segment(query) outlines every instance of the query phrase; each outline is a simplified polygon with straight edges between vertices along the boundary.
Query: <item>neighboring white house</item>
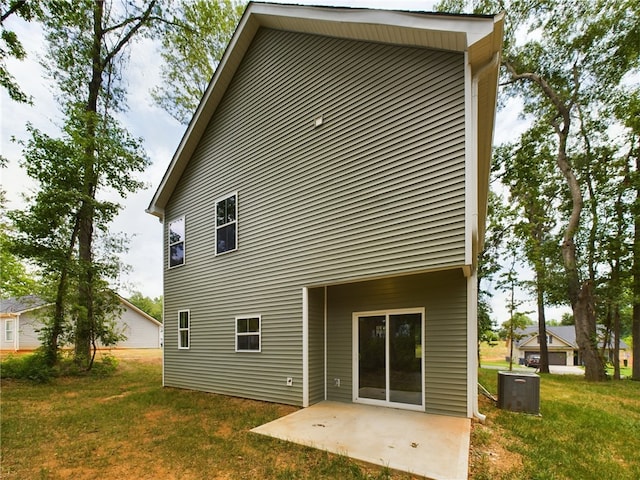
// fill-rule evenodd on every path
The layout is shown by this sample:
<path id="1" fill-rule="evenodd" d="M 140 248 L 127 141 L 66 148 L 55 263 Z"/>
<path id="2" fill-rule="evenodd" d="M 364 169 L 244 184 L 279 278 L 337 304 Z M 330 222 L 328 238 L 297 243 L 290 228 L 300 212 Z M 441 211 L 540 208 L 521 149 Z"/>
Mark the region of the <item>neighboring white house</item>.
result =
<path id="1" fill-rule="evenodd" d="M 0 335 L 0 350 L 33 350 L 41 346 L 38 333 L 43 326 L 42 317 L 47 307 L 52 306 L 36 296 L 29 296 L 5 299 L 0 300 L 0 319 L 2 331 Z M 117 331 L 125 334 L 127 338 L 114 346 L 114 348 L 157 348 L 161 347 L 162 331 L 162 324 L 123 298 L 118 296 L 121 306 L 121 311 L 116 320 Z"/>
<path id="2" fill-rule="evenodd" d="M 582 361 L 576 339 L 575 326 L 546 326 L 547 336 L 547 342 L 550 365 L 582 365 Z M 520 333 L 523 337 L 514 344 L 514 358 L 521 364 L 526 364 L 526 360 L 530 355 L 540 355 L 540 344 L 537 326 L 531 326 Z M 613 341 L 611 338 L 606 349 L 605 356 L 609 361 L 613 361 L 613 353 L 612 349 Z M 626 359 L 626 352 L 629 347 L 625 342 L 620 341 L 620 360 Z M 603 343 L 600 339 L 598 348 L 602 348 Z"/>

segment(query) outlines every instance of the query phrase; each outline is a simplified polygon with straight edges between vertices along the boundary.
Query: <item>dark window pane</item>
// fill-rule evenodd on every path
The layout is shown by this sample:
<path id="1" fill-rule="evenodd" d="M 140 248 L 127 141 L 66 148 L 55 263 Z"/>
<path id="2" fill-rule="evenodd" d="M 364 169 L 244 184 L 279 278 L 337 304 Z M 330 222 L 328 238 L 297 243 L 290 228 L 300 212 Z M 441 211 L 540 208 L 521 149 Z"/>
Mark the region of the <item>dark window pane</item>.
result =
<path id="1" fill-rule="evenodd" d="M 170 246 L 170 251 L 169 266 L 171 267 L 184 264 L 184 242 L 181 242 Z"/>
<path id="2" fill-rule="evenodd" d="M 226 202 L 222 201 L 216 204 L 216 226 L 223 225 L 227 222 L 225 220 L 226 218 L 226 214 L 225 203 Z"/>
<path id="3" fill-rule="evenodd" d="M 248 319 L 242 318 L 241 319 L 237 319 L 237 332 L 240 333 L 244 333 L 248 332 Z"/>
<path id="4" fill-rule="evenodd" d="M 225 200 L 226 206 L 226 223 L 232 222 L 236 220 L 235 203 L 235 196 L 232 196 Z"/>
<path id="5" fill-rule="evenodd" d="M 236 240 L 235 223 L 219 228 L 218 228 L 216 232 L 216 243 L 217 241 L 216 249 L 217 253 L 222 253 L 231 250 L 235 250 L 236 246 Z"/>
<path id="6" fill-rule="evenodd" d="M 180 334 L 180 347 L 184 348 L 188 348 L 189 346 L 189 336 L 188 331 L 181 331 Z"/>
<path id="7" fill-rule="evenodd" d="M 258 335 L 242 335 L 237 337 L 237 350 L 243 350 L 256 351 L 260 349 L 260 340 Z"/>
<path id="8" fill-rule="evenodd" d="M 179 328 L 189 328 L 189 316 L 188 312 L 180 312 L 179 317 Z"/>
<path id="9" fill-rule="evenodd" d="M 259 332 L 260 328 L 259 325 L 259 319 L 257 318 L 251 318 L 247 320 L 249 321 L 249 330 L 247 331 L 254 332 Z"/>
<path id="10" fill-rule="evenodd" d="M 184 219 L 180 219 L 172 222 L 169 225 L 169 240 L 170 244 L 176 243 L 184 240 Z"/>

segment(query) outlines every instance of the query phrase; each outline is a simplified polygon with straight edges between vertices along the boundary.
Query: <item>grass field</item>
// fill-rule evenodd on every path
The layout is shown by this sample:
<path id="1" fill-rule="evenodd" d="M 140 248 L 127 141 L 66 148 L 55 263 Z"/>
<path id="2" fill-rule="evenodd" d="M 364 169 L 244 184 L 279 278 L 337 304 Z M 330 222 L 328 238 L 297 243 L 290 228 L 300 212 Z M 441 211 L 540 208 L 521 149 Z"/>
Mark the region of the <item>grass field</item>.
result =
<path id="1" fill-rule="evenodd" d="M 410 479 L 414 477 L 383 468 L 359 464 L 347 458 L 250 433 L 250 429 L 294 411 L 295 407 L 245 400 L 198 392 L 161 387 L 161 367 L 159 359 L 123 359 L 114 376 L 58 378 L 47 384 L 35 384 L 24 381 L 2 380 L 1 452 L 2 456 L 0 476 L 3 480 L 24 479 L 164 479 L 284 479 Z"/>
<path id="2" fill-rule="evenodd" d="M 500 410 L 487 398 L 481 397 L 481 411 L 487 415 L 486 425 L 475 424 L 472 435 L 472 479 L 525 479 L 636 480 L 640 478 L 640 382 L 625 381 L 598 383 L 589 383 L 579 376 L 567 375 L 541 375 L 540 402 L 541 417 Z M 497 371 L 480 369 L 480 381 L 490 392 L 497 393 Z"/>
<path id="3" fill-rule="evenodd" d="M 88 376 L 55 379 L 47 385 L 11 380 L 2 380 L 1 450 L 2 458 L 0 477 L 4 479 L 390 479 L 412 479 L 410 475 L 358 463 L 346 458 L 250 433 L 251 428 L 294 411 L 292 407 L 161 387 L 161 368 L 158 358 L 122 358 L 115 375 L 103 377 Z M 481 411 L 487 415 L 486 425 L 473 424 L 470 479 L 526 479 L 637 480 L 640 476 L 640 382 L 625 381 L 589 384 L 579 377 L 546 375 L 541 378 L 541 417 L 498 410 L 489 399 L 481 396 Z M 496 392 L 497 374 L 496 370 L 480 370 L 481 382 L 492 392 Z"/>

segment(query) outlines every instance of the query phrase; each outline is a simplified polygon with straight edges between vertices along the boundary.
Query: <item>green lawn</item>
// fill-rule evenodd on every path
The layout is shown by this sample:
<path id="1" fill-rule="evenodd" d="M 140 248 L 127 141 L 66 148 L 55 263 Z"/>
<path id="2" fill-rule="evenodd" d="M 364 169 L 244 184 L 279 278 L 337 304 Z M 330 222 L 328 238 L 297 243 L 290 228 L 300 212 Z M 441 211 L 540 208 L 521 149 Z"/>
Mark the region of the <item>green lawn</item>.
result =
<path id="1" fill-rule="evenodd" d="M 636 480 L 640 478 L 640 382 L 625 381 L 600 383 L 588 383 L 582 378 L 569 375 L 542 375 L 540 391 L 541 417 L 499 410 L 490 401 L 483 401 L 481 410 L 488 416 L 487 425 L 477 429 L 474 440 L 488 447 L 491 442 L 491 435 L 501 435 L 500 442 L 506 450 L 520 456 L 523 463 L 498 472 L 486 458 L 477 463 L 475 478 L 543 479 L 620 480 Z M 497 392 L 497 374 L 496 370 L 482 369 L 480 373 L 480 382 L 491 392 Z"/>
<path id="2" fill-rule="evenodd" d="M 294 411 L 292 407 L 161 387 L 161 370 L 159 362 L 123 360 L 114 375 L 105 377 L 92 376 L 55 379 L 46 385 L 21 381 L 2 380 L 1 451 L 2 457 L 0 479 L 233 479 L 412 479 L 409 475 L 361 464 L 346 458 L 250 433 L 251 428 Z M 472 479 L 526 479 L 637 480 L 640 476 L 640 382 L 623 381 L 591 384 L 578 377 L 545 375 L 541 379 L 541 417 L 500 410 L 482 396 L 481 411 L 487 415 L 487 424 L 474 426 L 472 441 Z M 496 392 L 497 370 L 480 370 L 481 382 L 492 392 Z"/>
<path id="3" fill-rule="evenodd" d="M 162 387 L 160 362 L 122 361 L 114 376 L 58 378 L 47 384 L 35 384 L 22 381 L 2 380 L 1 451 L 2 458 L 0 476 L 3 480 L 22 479 L 186 479 L 410 479 L 414 477 L 383 468 L 359 464 L 347 458 L 250 433 L 249 429 L 295 411 L 293 407 Z"/>

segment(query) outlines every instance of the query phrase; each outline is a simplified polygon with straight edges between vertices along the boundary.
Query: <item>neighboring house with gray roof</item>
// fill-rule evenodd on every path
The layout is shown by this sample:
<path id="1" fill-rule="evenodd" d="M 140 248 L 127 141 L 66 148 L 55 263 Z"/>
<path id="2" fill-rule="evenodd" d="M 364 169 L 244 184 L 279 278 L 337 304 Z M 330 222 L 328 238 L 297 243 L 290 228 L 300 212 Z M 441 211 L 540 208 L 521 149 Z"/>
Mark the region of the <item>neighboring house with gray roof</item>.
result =
<path id="1" fill-rule="evenodd" d="M 163 385 L 303 406 L 326 400 L 362 403 L 464 417 L 477 414 L 477 254 L 484 242 L 493 132 L 504 15 L 488 16 L 254 3 L 247 8 L 203 98 L 147 210 L 163 222 L 165 337 Z"/>
<path id="2" fill-rule="evenodd" d="M 576 339 L 575 326 L 547 326 L 546 329 L 550 365 L 582 365 L 582 361 Z M 517 358 L 518 363 L 525 364 L 530 355 L 540 355 L 540 345 L 538 331 L 538 325 L 529 327 L 518 332 L 517 335 L 522 337 L 514 344 L 514 362 Z M 605 352 L 605 356 L 609 361 L 613 361 L 613 339 L 610 338 Z M 620 359 L 623 360 L 629 347 L 624 341 L 620 340 Z M 599 343 L 599 347 L 601 350 L 604 344 L 602 338 Z M 599 326 L 600 331 L 604 331 L 602 326 Z"/>
<path id="3" fill-rule="evenodd" d="M 42 317 L 48 313 L 47 309 L 53 306 L 35 295 L 30 296 L 0 299 L 0 321 L 2 330 L 0 334 L 0 350 L 11 351 L 23 351 L 34 350 L 41 346 L 39 338 L 39 332 L 43 326 Z M 120 302 L 120 308 L 115 320 L 115 326 L 117 331 L 128 337 L 111 348 L 157 348 L 161 347 L 162 329 L 162 324 L 122 297 L 117 296 Z"/>

